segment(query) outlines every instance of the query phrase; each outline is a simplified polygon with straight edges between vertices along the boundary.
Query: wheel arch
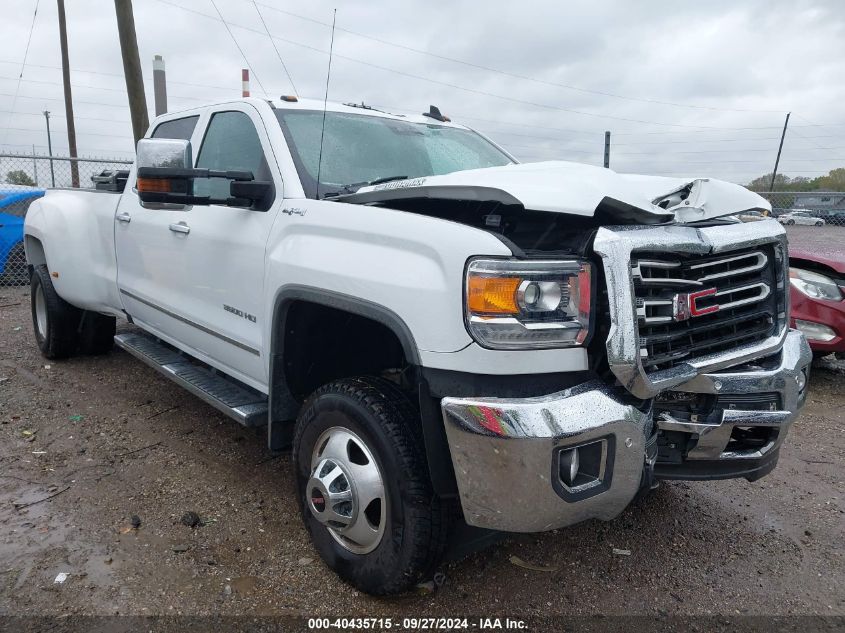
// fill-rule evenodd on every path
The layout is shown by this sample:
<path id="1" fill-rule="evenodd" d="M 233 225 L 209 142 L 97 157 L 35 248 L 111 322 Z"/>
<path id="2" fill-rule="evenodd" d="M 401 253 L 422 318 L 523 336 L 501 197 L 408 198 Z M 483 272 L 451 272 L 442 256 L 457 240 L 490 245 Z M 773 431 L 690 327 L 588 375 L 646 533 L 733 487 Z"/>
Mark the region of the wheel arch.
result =
<path id="1" fill-rule="evenodd" d="M 27 263 L 31 270 L 33 267 L 47 263 L 45 249 L 40 239 L 30 234 L 26 234 L 24 237 L 24 246 L 26 255 Z"/>
<path id="2" fill-rule="evenodd" d="M 337 292 L 303 285 L 293 284 L 284 286 L 276 292 L 273 303 L 270 337 L 269 372 L 269 410 L 268 443 L 271 448 L 280 448 L 290 440 L 290 421 L 296 418 L 302 399 L 291 390 L 292 378 L 285 370 L 285 350 L 290 347 L 290 319 L 295 307 L 305 305 L 320 307 L 376 324 L 392 335 L 400 346 L 404 362 L 408 365 L 416 367 L 420 365 L 419 351 L 410 329 L 401 317 L 391 310 L 367 300 Z"/>

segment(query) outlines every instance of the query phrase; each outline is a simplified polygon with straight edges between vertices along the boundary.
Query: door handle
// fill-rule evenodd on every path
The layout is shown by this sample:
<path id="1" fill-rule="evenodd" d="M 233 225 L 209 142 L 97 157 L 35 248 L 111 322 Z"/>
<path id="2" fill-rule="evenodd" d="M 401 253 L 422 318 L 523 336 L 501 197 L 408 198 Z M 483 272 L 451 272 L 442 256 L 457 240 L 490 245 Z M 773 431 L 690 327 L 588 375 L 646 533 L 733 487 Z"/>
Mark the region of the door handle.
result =
<path id="1" fill-rule="evenodd" d="M 124 212 L 117 214 L 115 217 L 117 221 L 124 223 L 129 223 L 131 220 L 131 216 L 129 213 Z"/>
<path id="2" fill-rule="evenodd" d="M 179 233 L 186 234 L 190 233 L 190 227 L 186 223 L 182 222 L 172 223 L 169 225 L 169 229 L 174 232 Z"/>

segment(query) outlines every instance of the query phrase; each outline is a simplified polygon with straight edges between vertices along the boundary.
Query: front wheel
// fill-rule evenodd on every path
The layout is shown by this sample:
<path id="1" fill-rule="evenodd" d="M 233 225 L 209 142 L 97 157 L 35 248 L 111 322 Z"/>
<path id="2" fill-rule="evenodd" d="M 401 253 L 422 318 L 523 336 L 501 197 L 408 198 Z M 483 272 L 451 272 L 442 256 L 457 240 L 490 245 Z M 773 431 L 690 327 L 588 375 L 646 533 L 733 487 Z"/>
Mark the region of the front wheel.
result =
<path id="1" fill-rule="evenodd" d="M 818 222 L 816 222 L 815 225 L 816 226 L 818 227 L 823 226 L 824 223 L 820 221 Z"/>
<path id="2" fill-rule="evenodd" d="M 441 559 L 446 544 L 449 511 L 432 492 L 419 424 L 419 414 L 411 400 L 394 384 L 381 378 L 362 377 L 335 381 L 319 389 L 305 404 L 297 421 L 293 446 L 296 474 L 297 494 L 304 522 L 323 561 L 343 579 L 364 592 L 379 595 L 398 593 L 411 587 L 432 572 Z"/>

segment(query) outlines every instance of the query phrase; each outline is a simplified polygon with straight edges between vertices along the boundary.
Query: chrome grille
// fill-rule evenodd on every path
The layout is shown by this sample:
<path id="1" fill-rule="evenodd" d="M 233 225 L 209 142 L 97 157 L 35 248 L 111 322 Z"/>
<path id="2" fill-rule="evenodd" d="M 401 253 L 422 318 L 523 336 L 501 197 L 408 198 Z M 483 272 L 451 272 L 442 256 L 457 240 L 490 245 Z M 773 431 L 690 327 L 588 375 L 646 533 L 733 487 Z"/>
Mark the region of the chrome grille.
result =
<path id="1" fill-rule="evenodd" d="M 671 368 L 678 363 L 763 340 L 775 333 L 782 308 L 779 304 L 778 279 L 779 263 L 773 246 L 764 247 L 706 257 L 676 255 L 667 253 L 634 253 L 631 261 L 642 367 L 649 372 Z"/>

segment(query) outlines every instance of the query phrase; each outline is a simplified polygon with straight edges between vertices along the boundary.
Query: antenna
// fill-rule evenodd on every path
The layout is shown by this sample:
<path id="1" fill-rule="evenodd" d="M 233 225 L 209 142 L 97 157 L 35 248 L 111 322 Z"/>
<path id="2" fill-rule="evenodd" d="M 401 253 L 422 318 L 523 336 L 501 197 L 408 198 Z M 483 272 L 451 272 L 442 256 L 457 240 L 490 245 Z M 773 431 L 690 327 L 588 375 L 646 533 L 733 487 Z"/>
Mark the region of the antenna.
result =
<path id="1" fill-rule="evenodd" d="M 333 51 L 333 44 L 335 31 L 336 15 L 336 7 L 333 14 L 332 30 L 326 83 L 321 131 L 318 164 L 318 169 L 316 183 L 317 190 L 316 193 L 319 200 L 320 194 L 319 190 L 324 136 L 328 95 Z"/>

